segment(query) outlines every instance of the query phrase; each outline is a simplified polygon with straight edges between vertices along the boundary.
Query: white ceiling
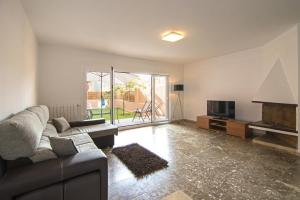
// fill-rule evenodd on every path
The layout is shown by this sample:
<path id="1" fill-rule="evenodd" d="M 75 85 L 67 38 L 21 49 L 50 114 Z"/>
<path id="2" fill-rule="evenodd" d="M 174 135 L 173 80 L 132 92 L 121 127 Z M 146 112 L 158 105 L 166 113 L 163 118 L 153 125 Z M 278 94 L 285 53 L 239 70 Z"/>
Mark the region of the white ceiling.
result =
<path id="1" fill-rule="evenodd" d="M 60 43 L 125 55 L 180 64 L 187 63 L 210 57 L 223 55 L 232 52 L 259 46 L 272 39 L 300 21 L 300 0 L 22 0 L 23 5 L 36 33 L 39 40 L 43 42 L 51 42 Z M 176 43 L 170 43 L 160 40 L 160 34 L 165 30 L 183 30 L 186 34 L 186 38 Z"/>

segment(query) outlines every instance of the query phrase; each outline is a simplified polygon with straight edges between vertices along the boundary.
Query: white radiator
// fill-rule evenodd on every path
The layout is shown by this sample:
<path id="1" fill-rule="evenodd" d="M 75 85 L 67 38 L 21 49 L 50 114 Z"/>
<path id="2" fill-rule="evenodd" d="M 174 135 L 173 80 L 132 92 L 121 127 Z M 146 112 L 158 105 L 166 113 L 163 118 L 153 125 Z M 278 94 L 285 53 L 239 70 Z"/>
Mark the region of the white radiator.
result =
<path id="1" fill-rule="evenodd" d="M 67 119 L 67 121 L 73 121 L 80 120 L 83 118 L 82 113 L 82 106 L 78 104 L 73 104 L 69 105 L 56 105 L 48 106 L 49 110 L 50 118 L 51 119 L 59 117 L 63 117 Z"/>

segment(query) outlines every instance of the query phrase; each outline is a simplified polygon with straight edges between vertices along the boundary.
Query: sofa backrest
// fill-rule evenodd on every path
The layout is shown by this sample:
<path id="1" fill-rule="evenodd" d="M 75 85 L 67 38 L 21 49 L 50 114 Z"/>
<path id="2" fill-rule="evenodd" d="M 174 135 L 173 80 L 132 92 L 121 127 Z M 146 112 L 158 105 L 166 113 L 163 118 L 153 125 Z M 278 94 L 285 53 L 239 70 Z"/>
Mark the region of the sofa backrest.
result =
<path id="1" fill-rule="evenodd" d="M 40 106 L 33 106 L 26 109 L 27 110 L 32 112 L 36 114 L 40 120 L 45 130 L 48 121 L 49 119 L 49 110 L 47 106 L 43 105 L 38 105 Z"/>
<path id="2" fill-rule="evenodd" d="M 0 155 L 3 159 L 8 160 L 14 160 L 20 158 L 28 157 L 32 156 L 40 141 L 41 136 L 44 129 L 44 126 L 37 114 L 31 111 L 25 110 L 19 113 L 18 113 L 12 117 L 0 123 Z"/>

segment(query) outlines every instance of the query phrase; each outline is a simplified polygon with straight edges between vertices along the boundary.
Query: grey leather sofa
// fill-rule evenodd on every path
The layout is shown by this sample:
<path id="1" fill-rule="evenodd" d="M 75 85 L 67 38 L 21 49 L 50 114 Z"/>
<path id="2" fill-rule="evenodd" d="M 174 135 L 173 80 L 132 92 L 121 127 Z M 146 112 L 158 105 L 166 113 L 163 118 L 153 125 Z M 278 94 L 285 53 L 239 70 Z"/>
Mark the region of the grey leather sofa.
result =
<path id="1" fill-rule="evenodd" d="M 80 200 L 84 199 L 91 200 L 104 200 L 108 199 L 108 193 L 107 159 L 105 155 L 94 143 L 87 131 L 88 126 L 93 126 L 94 131 L 99 121 L 87 121 L 70 123 L 74 127 L 64 133 L 58 134 L 54 126 L 48 122 L 49 118 L 49 112 L 46 106 L 35 106 L 18 113 L 11 118 L 0 123 L 0 199 L 3 200 L 51 200 Z M 57 136 L 62 137 L 72 138 L 79 153 L 68 157 L 58 158 L 53 152 L 49 143 L 49 136 Z M 96 133 L 101 136 L 101 129 L 106 126 L 99 124 L 97 131 L 89 133 Z M 105 131 L 110 131 L 109 136 L 116 132 L 115 127 L 110 127 Z"/>

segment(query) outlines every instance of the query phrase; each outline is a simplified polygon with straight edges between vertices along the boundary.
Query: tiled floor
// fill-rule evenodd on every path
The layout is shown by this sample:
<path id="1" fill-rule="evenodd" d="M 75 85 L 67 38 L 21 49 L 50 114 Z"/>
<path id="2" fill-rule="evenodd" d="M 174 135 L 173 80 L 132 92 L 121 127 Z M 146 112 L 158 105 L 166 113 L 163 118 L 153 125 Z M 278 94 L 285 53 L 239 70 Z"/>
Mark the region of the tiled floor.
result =
<path id="1" fill-rule="evenodd" d="M 128 170 L 116 157 L 108 151 L 109 173 L 109 199 L 113 200 L 118 199 L 131 199 L 135 200 L 140 199 L 153 199 L 157 200 L 175 191 L 181 190 L 195 200 L 200 199 L 281 199 L 300 199 L 300 157 L 281 152 L 276 151 L 269 148 L 253 144 L 250 139 L 245 141 L 238 138 L 215 132 L 210 132 L 203 130 L 197 129 L 190 125 L 168 124 L 157 126 L 134 129 L 120 132 L 116 139 L 116 146 L 120 146 L 136 142 L 154 152 L 169 162 L 169 167 L 138 180 Z"/>

